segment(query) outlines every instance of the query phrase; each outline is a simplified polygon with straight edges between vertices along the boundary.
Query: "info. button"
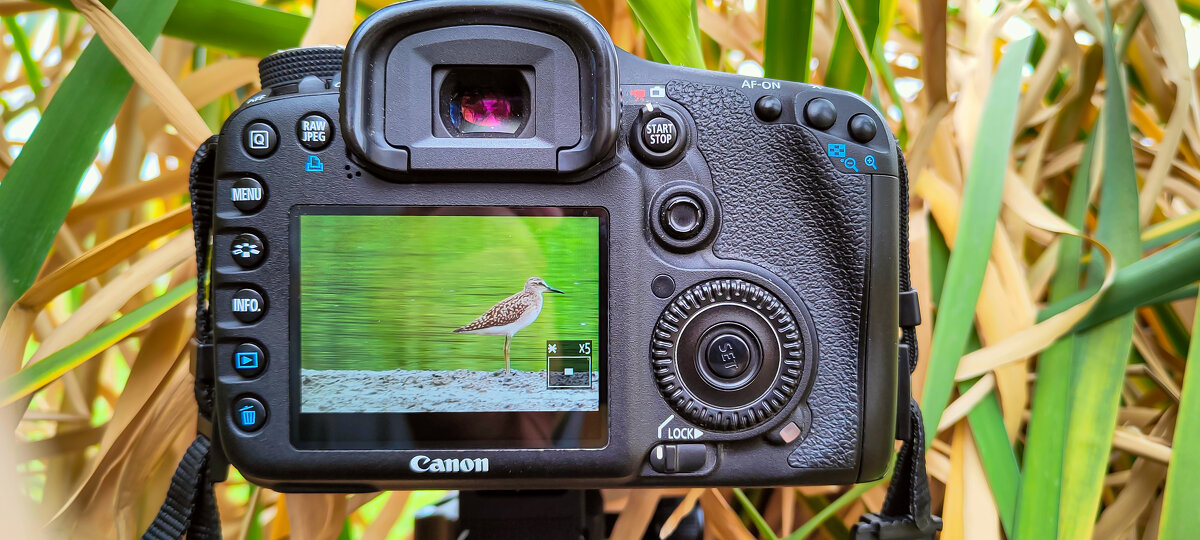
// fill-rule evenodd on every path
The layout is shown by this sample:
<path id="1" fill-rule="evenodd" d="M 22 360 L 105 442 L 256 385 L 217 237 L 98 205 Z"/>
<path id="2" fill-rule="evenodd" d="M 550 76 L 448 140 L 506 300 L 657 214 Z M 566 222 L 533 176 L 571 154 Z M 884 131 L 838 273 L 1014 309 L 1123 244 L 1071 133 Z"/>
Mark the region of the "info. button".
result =
<path id="1" fill-rule="evenodd" d="M 256 321 L 262 317 L 267 307 L 265 298 L 256 290 L 247 288 L 243 288 L 234 293 L 231 300 L 231 310 L 236 318 L 243 323 L 251 323 Z"/>

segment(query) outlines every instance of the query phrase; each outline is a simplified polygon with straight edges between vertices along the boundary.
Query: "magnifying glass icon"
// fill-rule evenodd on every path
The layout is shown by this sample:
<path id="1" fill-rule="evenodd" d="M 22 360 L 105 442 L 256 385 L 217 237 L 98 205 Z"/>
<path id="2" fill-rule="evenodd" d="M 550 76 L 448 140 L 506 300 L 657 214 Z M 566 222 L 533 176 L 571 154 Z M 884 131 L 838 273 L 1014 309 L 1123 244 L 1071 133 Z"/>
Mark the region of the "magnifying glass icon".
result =
<path id="1" fill-rule="evenodd" d="M 873 155 L 867 155 L 864 159 L 864 164 L 867 166 L 872 168 L 874 170 L 878 170 L 875 163 L 875 159 Z"/>
<path id="2" fill-rule="evenodd" d="M 855 158 L 851 157 L 846 157 L 843 161 L 844 166 L 848 169 L 852 170 L 855 172 L 860 172 L 857 166 L 857 162 Z"/>

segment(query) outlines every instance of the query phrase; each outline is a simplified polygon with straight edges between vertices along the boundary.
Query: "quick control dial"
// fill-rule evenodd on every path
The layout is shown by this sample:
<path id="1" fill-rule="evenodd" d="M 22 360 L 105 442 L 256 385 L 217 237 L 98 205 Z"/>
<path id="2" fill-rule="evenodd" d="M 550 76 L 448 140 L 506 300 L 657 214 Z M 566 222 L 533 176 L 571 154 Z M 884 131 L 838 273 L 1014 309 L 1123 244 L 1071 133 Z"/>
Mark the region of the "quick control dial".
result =
<path id="1" fill-rule="evenodd" d="M 651 350 L 652 369 L 662 395 L 678 414 L 694 424 L 714 430 L 731 431 L 745 430 L 765 423 L 787 407 L 800 386 L 804 357 L 800 325 L 781 300 L 763 287 L 741 279 L 715 279 L 696 284 L 677 295 L 661 314 L 654 328 Z"/>

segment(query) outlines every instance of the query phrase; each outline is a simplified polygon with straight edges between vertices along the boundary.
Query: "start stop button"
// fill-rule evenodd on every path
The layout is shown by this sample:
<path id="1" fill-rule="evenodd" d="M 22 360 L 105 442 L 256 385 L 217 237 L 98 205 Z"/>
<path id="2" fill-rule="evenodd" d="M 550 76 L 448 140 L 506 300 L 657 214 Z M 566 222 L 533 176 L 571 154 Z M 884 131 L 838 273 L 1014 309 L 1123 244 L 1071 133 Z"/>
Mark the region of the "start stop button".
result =
<path id="1" fill-rule="evenodd" d="M 642 139 L 647 148 L 654 152 L 661 153 L 669 152 L 675 145 L 678 139 L 678 127 L 673 120 L 664 116 L 660 116 L 652 119 L 645 123 L 642 129 Z"/>

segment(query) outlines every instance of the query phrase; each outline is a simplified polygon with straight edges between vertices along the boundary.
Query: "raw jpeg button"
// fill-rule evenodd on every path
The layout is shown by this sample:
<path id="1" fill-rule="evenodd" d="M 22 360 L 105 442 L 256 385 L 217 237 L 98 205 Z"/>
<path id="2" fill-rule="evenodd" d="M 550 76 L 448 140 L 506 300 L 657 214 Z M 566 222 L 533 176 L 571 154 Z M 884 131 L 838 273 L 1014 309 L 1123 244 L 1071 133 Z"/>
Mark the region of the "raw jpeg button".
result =
<path id="1" fill-rule="evenodd" d="M 301 119 L 297 126 L 297 135 L 301 145 L 310 150 L 319 150 L 328 146 L 331 141 L 333 134 L 333 128 L 331 123 L 327 118 L 322 115 L 313 113 L 306 116 Z"/>

